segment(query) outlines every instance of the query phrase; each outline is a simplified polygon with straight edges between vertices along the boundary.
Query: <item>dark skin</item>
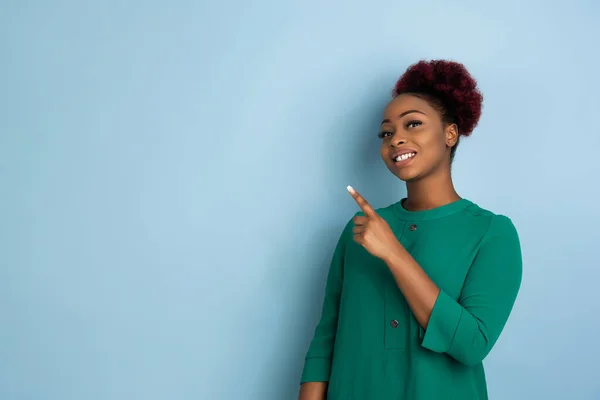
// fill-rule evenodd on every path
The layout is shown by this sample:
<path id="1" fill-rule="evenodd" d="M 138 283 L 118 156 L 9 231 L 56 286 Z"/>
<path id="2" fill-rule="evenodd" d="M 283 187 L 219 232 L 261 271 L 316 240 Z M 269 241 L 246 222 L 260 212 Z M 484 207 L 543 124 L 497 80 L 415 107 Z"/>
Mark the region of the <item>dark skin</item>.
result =
<path id="1" fill-rule="evenodd" d="M 380 153 L 385 164 L 391 173 L 407 183 L 407 198 L 403 205 L 406 209 L 415 211 L 435 208 L 459 200 L 460 196 L 455 191 L 450 172 L 451 148 L 456 145 L 459 133 L 456 124 L 448 124 L 443 122 L 441 114 L 425 100 L 410 94 L 402 94 L 394 99 L 386 106 L 379 136 L 382 140 Z M 398 240 L 387 223 L 357 191 L 350 187 L 347 189 L 365 215 L 354 217 L 354 241 L 363 246 L 370 254 L 383 260 L 389 268 L 419 324 L 426 329 L 434 305 L 440 290 Z M 326 400 L 327 382 L 308 382 L 301 386 L 299 400 Z M 405 153 L 400 161 L 395 161 L 391 157 Z"/>

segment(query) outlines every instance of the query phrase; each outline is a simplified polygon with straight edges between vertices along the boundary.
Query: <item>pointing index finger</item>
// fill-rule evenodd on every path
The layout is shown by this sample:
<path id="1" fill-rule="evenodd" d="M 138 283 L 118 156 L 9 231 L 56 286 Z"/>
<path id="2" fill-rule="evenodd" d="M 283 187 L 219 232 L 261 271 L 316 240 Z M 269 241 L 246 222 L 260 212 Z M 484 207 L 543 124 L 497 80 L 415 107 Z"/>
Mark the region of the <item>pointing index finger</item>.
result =
<path id="1" fill-rule="evenodd" d="M 347 189 L 350 193 L 351 195 L 357 203 L 366 216 L 371 217 L 377 215 L 375 211 L 371 206 L 355 189 L 348 185 Z"/>

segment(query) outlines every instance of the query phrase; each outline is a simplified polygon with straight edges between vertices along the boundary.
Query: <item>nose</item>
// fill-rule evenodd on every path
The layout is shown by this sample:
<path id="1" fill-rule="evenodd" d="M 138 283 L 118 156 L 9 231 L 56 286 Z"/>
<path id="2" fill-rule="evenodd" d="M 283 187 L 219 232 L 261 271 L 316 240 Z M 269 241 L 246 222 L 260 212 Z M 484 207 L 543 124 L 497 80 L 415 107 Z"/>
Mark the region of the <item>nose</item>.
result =
<path id="1" fill-rule="evenodd" d="M 390 143 L 390 147 L 397 147 L 402 145 L 406 143 L 407 142 L 403 135 L 402 136 L 402 132 L 397 132 L 391 139 L 389 143 Z"/>

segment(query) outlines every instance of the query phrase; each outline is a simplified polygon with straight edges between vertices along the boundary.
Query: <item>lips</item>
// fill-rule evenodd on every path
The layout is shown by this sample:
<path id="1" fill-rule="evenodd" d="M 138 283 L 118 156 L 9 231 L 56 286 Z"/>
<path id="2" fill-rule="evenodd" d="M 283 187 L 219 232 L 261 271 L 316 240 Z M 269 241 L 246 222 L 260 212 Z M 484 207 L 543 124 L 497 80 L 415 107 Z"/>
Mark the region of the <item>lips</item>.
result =
<path id="1" fill-rule="evenodd" d="M 413 160 L 417 154 L 417 151 L 411 148 L 403 148 L 392 153 L 391 156 L 392 161 L 398 166 L 403 166 L 407 164 Z"/>

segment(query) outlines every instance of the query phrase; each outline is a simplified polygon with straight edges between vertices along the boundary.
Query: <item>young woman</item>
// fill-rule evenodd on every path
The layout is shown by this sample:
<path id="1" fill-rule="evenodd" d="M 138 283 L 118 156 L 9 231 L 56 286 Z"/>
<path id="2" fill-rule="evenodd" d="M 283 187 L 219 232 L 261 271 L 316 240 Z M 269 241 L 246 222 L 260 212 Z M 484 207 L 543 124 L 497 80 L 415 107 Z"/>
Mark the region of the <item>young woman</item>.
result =
<path id="1" fill-rule="evenodd" d="M 396 83 L 392 99 L 385 109 L 379 137 L 381 141 L 381 157 L 391 173 L 406 182 L 407 197 L 387 207 L 374 210 L 356 190 L 348 188 L 361 210 L 347 224 L 340 237 L 331 262 L 322 314 L 306 356 L 300 391 L 300 400 L 482 400 L 488 398 L 482 361 L 490 351 L 504 328 L 520 288 L 522 273 L 521 249 L 517 231 L 509 218 L 489 211 L 458 195 L 451 179 L 451 165 L 460 137 L 470 135 L 481 116 L 482 96 L 473 79 L 461 63 L 437 60 L 413 64 Z"/>

